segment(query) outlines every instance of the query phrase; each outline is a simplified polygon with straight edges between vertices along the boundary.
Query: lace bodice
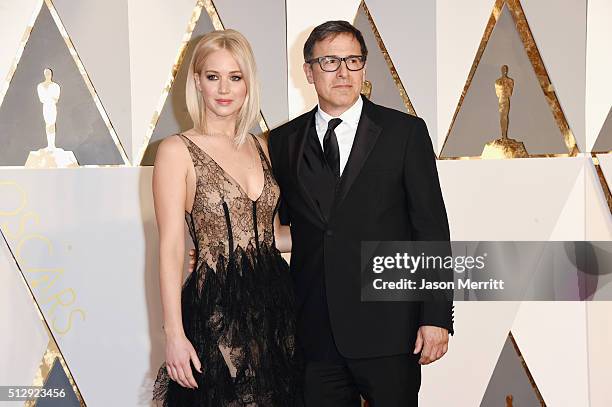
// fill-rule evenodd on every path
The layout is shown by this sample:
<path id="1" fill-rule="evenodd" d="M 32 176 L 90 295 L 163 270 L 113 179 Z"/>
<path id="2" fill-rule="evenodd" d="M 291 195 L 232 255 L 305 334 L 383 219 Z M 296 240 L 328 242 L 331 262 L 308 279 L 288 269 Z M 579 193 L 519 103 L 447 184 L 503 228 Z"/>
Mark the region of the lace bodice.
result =
<path id="1" fill-rule="evenodd" d="M 262 243 L 272 246 L 274 240 L 273 221 L 280 195 L 279 188 L 272 174 L 271 167 L 259 143 L 254 137 L 253 141 L 257 147 L 264 176 L 264 185 L 260 196 L 254 201 L 250 198 L 239 184 L 215 161 L 203 150 L 182 133 L 180 136 L 187 146 L 195 168 L 196 182 L 194 202 L 191 212 L 186 212 L 186 219 L 196 250 L 197 261 L 206 263 L 215 270 L 220 255 L 227 260 L 238 247 L 246 250 L 250 247 L 257 247 Z"/>

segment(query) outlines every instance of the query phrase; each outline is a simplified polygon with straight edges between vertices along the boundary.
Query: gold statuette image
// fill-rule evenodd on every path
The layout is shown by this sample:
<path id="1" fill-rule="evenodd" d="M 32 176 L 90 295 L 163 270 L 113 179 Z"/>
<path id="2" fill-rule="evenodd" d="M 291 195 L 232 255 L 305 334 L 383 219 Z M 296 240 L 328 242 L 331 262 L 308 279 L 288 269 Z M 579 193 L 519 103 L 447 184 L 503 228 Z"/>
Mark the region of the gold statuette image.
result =
<path id="1" fill-rule="evenodd" d="M 493 141 L 486 144 L 480 158 L 487 159 L 514 158 L 525 158 L 529 156 L 523 143 L 508 137 L 510 102 L 514 87 L 514 80 L 508 76 L 508 66 L 504 64 L 501 68 L 502 76 L 495 81 L 495 89 L 498 100 L 499 108 L 501 133 L 501 137 Z"/>
<path id="2" fill-rule="evenodd" d="M 47 147 L 29 153 L 25 166 L 28 168 L 71 168 L 79 166 L 73 151 L 66 151 L 55 146 L 56 132 L 57 104 L 60 97 L 60 86 L 56 83 L 52 81 L 52 71 L 47 67 L 44 71 L 45 80 L 37 85 L 38 98 L 43 105 L 43 117 L 45 122 L 45 126 L 47 142 Z"/>
<path id="3" fill-rule="evenodd" d="M 366 98 L 370 99 L 370 98 L 372 91 L 372 84 L 369 80 L 365 80 L 362 84 L 361 90 L 361 94 L 363 94 Z"/>

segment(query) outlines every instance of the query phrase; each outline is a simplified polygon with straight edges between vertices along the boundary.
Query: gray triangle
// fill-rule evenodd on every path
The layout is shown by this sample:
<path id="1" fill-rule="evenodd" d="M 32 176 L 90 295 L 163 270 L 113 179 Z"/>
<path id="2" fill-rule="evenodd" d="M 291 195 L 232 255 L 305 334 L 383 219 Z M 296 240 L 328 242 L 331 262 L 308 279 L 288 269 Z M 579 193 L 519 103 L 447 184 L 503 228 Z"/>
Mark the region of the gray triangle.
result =
<path id="1" fill-rule="evenodd" d="M 511 395 L 513 399 L 513 405 L 518 407 L 531 406 L 541 406 L 540 402 L 526 372 L 516 351 L 509 335 L 505 343 L 494 370 L 480 405 L 482 407 L 504 406 L 508 395 Z"/>
<path id="2" fill-rule="evenodd" d="M 47 6 L 43 3 L 6 94 L 0 108 L 0 165 L 20 166 L 25 164 L 30 151 L 34 151 L 46 146 L 46 135 L 41 103 L 37 94 L 37 85 L 44 81 L 43 70 L 49 67 L 53 72 L 53 81 L 59 84 L 62 93 L 57 104 L 56 145 L 68 151 L 73 151 L 80 165 L 90 165 L 124 164 L 113 138 L 94 102 L 92 97 L 53 19 Z"/>
<path id="3" fill-rule="evenodd" d="M 261 109 L 269 128 L 273 128 L 288 121 L 288 104 L 287 85 L 288 81 L 286 19 L 285 0 L 270 0 L 257 2 L 255 7 L 251 0 L 216 0 L 214 3 L 225 28 L 233 28 L 244 34 L 251 44 L 256 59 L 261 89 Z M 262 29 L 262 22 L 265 22 L 265 29 Z M 248 7 L 249 12 L 245 12 Z"/>
<path id="4" fill-rule="evenodd" d="M 388 65 L 379 46 L 374 33 L 364 9 L 361 5 L 355 19 L 354 26 L 362 32 L 368 51 L 366 74 L 366 79 L 372 83 L 372 90 L 370 100 L 378 104 L 397 110 L 408 113 L 406 107 L 392 76 Z"/>
<path id="5" fill-rule="evenodd" d="M 563 136 L 556 122 L 524 47 L 508 6 L 504 4 L 502 11 L 490 37 L 459 111 L 440 156 L 447 157 L 480 156 L 486 143 L 501 137 L 498 99 L 495 92 L 495 80 L 501 76 L 501 65 L 508 65 L 509 69 L 508 76 L 514 79 L 514 90 L 510 101 L 509 137 L 523 142 L 529 154 L 567 154 L 568 150 L 563 140 Z"/>
<path id="6" fill-rule="evenodd" d="M 87 71 L 103 104 L 116 133 L 128 157 L 131 158 L 132 138 L 132 119 L 129 39 L 128 24 L 128 1 L 89 0 L 81 3 L 76 8 L 74 0 L 53 0 L 53 4 L 59 15 L 74 45 L 83 64 L 87 67 Z"/>
<path id="7" fill-rule="evenodd" d="M 604 123 L 596 141 L 592 150 L 594 152 L 612 152 L 612 106 Z"/>
<path id="8" fill-rule="evenodd" d="M 189 129 L 193 127 L 192 121 L 189 115 L 185 101 L 185 85 L 189 63 L 193 54 L 194 48 L 203 35 L 214 30 L 213 24 L 205 9 L 203 9 L 193 31 L 191 39 L 187 46 L 182 61 L 163 106 L 142 160 L 141 165 L 153 165 L 155 158 L 156 152 L 160 142 L 166 137 Z"/>
<path id="9" fill-rule="evenodd" d="M 51 393 L 63 391 L 63 397 L 39 397 L 36 403 L 36 407 L 80 407 L 80 403 L 58 358 L 55 358 L 54 363 L 43 387 L 47 393 Z"/>

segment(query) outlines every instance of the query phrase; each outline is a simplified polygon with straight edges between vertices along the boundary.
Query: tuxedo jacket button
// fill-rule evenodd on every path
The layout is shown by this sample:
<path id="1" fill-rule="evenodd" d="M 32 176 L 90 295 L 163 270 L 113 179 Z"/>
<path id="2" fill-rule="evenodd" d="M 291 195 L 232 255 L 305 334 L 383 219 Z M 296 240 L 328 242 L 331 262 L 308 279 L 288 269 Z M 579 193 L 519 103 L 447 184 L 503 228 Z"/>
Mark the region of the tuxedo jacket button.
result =
<path id="1" fill-rule="evenodd" d="M 333 231 L 329 229 L 325 231 L 325 234 L 328 236 L 333 236 Z"/>

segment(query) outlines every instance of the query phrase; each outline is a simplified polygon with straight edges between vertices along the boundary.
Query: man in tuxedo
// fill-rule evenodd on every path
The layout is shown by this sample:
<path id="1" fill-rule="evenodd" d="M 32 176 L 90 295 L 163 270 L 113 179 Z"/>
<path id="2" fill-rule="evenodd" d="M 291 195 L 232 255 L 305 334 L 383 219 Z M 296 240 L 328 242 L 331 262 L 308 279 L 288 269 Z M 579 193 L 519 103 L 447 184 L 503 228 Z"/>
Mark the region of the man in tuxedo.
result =
<path id="1" fill-rule="evenodd" d="M 304 71 L 309 83 L 314 85 L 318 96 L 318 105 L 310 111 L 270 132 L 269 148 L 274 174 L 280 186 L 282 197 L 279 211 L 282 224 L 291 226 L 292 245 L 291 270 L 294 279 L 298 308 L 297 337 L 305 359 L 304 399 L 307 407 L 359 406 L 360 394 L 373 406 L 417 406 L 420 383 L 420 365 L 434 362 L 446 353 L 453 322 L 451 302 L 361 302 L 360 251 L 361 241 L 448 241 L 450 237 L 447 218 L 436 169 L 435 157 L 425 123 L 422 119 L 374 104 L 359 94 L 365 78 L 367 50 L 362 34 L 347 21 L 329 21 L 313 29 L 304 46 Z"/>

